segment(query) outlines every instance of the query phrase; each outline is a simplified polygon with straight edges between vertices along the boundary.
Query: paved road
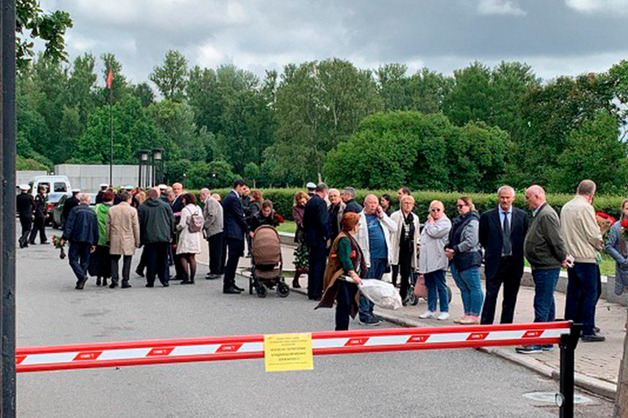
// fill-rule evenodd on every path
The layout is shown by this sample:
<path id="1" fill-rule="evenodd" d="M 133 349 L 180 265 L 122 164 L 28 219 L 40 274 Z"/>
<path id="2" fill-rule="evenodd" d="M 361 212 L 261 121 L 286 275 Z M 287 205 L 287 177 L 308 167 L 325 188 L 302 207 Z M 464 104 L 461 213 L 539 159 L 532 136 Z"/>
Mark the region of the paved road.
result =
<path id="1" fill-rule="evenodd" d="M 556 392 L 557 384 L 515 365 L 474 350 L 450 350 L 427 352 L 388 353 L 317 357 L 313 372 L 264 373 L 262 360 L 133 367 L 111 369 L 22 374 L 18 376 L 18 412 L 21 417 L 241 417 L 266 416 L 284 417 L 387 416 L 462 417 L 552 417 L 559 415 L 555 407 L 535 403 L 522 396 L 530 392 Z M 313 305 L 298 293 L 281 300 L 273 292 L 264 300 L 248 295 L 227 296 L 220 293 L 221 283 L 201 279 L 197 285 L 147 289 L 140 278 L 132 277 L 133 288 L 129 290 L 97 288 L 93 279 L 89 281 L 84 291 L 74 291 L 74 278 L 66 260 L 60 260 L 51 246 L 36 246 L 18 252 L 18 346 L 165 338 L 327 330 L 333 329 L 333 310 L 312 311 Z M 607 417 L 611 415 L 611 404 L 594 398 L 594 404 L 578 409 L 582 417 Z M 200 274 L 205 275 L 206 267 L 200 265 Z"/>

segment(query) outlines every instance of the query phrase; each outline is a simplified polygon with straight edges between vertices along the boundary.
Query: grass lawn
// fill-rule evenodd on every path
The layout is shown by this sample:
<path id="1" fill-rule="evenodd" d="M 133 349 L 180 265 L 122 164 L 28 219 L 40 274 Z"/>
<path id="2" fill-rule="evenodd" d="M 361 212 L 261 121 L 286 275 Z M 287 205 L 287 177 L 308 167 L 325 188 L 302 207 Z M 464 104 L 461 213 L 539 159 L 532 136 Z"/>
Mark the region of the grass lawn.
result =
<path id="1" fill-rule="evenodd" d="M 615 274 L 615 262 L 610 256 L 606 254 L 602 254 L 602 262 L 600 265 L 601 274 L 604 276 L 614 276 Z M 529 266 L 527 260 L 525 260 L 525 264 L 528 268 Z"/>
<path id="2" fill-rule="evenodd" d="M 296 233 L 296 223 L 293 221 L 286 221 L 282 224 L 277 227 L 278 232 L 292 233 Z"/>

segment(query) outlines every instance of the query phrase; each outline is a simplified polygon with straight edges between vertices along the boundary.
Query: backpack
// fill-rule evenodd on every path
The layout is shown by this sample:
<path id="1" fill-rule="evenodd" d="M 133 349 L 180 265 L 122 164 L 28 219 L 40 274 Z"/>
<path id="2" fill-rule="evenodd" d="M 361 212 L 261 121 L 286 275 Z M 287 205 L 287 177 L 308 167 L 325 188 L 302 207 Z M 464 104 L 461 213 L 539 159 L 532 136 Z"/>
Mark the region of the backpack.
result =
<path id="1" fill-rule="evenodd" d="M 198 213 L 198 207 L 196 212 L 192 214 L 188 221 L 188 226 L 189 232 L 194 233 L 200 232 L 202 229 L 204 224 L 204 220 L 202 214 Z"/>

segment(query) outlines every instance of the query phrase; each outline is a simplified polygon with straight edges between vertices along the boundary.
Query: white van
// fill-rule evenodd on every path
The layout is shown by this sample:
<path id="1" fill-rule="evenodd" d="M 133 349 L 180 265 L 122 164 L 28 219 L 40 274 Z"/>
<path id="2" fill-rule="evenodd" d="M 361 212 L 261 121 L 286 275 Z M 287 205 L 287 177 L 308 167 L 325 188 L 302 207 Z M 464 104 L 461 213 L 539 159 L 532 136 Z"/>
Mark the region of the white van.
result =
<path id="1" fill-rule="evenodd" d="M 52 213 L 56 203 L 60 200 L 62 196 L 71 196 L 71 186 L 69 180 L 66 176 L 58 175 L 47 175 L 43 176 L 36 176 L 28 183 L 31 187 L 31 193 L 36 196 L 40 187 L 42 186 L 46 187 L 48 194 L 48 205 L 47 209 L 48 215 L 47 222 L 52 221 Z"/>

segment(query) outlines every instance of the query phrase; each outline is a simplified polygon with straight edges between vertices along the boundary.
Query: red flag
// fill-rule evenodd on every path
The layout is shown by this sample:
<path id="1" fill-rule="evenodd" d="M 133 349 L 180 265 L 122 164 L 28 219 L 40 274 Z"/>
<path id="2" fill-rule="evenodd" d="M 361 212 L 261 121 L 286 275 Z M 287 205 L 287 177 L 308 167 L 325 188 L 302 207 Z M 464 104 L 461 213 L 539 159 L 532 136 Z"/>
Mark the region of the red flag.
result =
<path id="1" fill-rule="evenodd" d="M 106 85 L 108 89 L 112 89 L 113 73 L 112 69 L 109 69 L 106 81 Z"/>

